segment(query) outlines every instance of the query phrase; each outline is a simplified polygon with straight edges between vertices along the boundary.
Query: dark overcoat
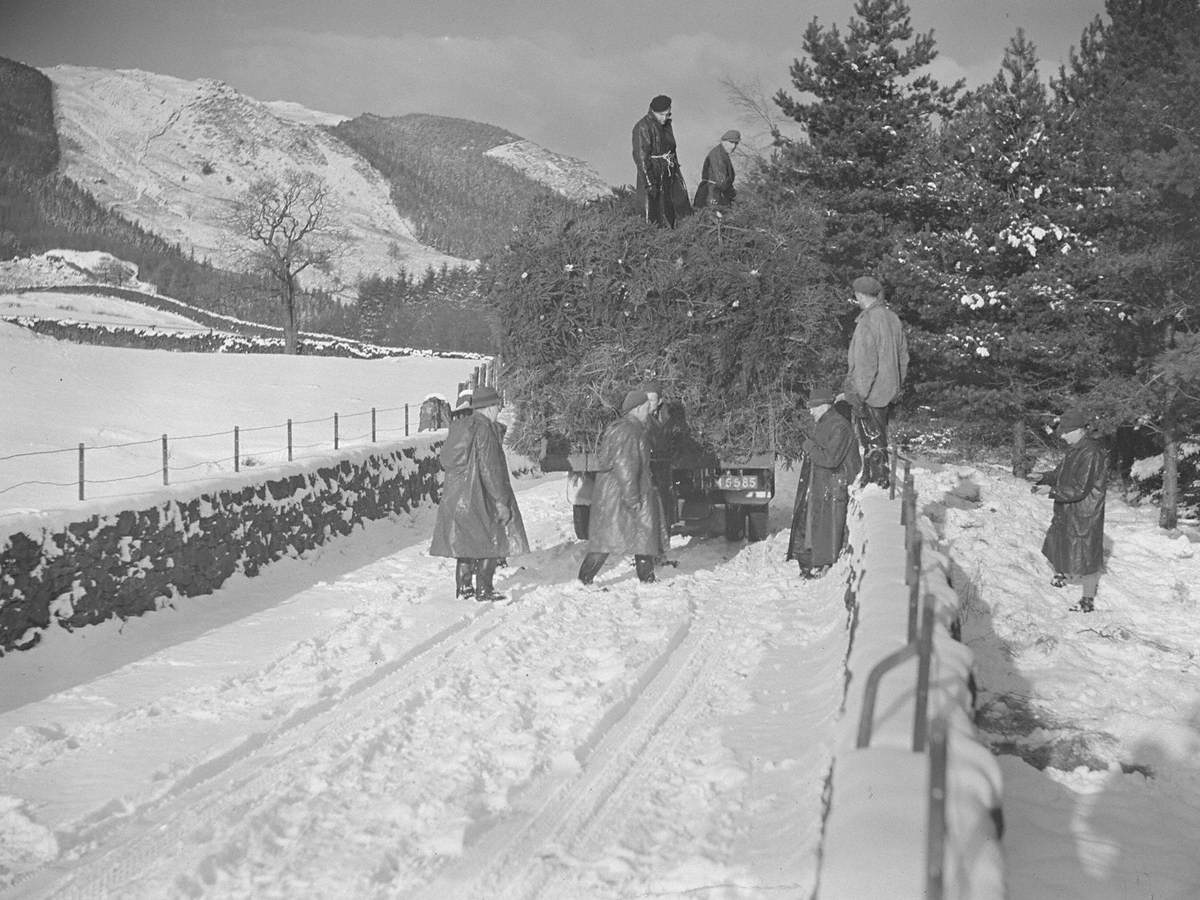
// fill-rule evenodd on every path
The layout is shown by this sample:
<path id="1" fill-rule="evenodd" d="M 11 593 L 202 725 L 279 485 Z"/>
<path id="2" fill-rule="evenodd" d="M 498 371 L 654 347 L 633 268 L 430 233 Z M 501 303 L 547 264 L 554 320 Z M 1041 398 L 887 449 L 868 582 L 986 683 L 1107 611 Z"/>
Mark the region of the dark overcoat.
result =
<path id="1" fill-rule="evenodd" d="M 1108 472 L 1107 453 L 1097 440 L 1087 435 L 1068 450 L 1060 465 L 1042 480 L 1051 485 L 1051 496 L 1054 501 L 1052 519 L 1044 540 L 1042 552 L 1057 572 L 1076 577 L 1103 571 L 1103 533 Z"/>
<path id="2" fill-rule="evenodd" d="M 677 156 L 676 143 L 671 122 L 659 123 L 649 111 L 634 126 L 631 133 L 633 158 L 636 169 L 636 188 L 639 202 L 647 217 L 653 220 L 651 209 L 660 203 L 668 217 L 683 217 L 691 214 L 692 208 Z"/>
<path id="3" fill-rule="evenodd" d="M 651 437 L 648 425 L 627 414 L 607 427 L 598 450 L 598 462 L 601 470 L 597 473 L 589 524 L 589 552 L 596 552 L 659 556 L 664 550 L 661 503 L 651 475 Z"/>
<path id="4" fill-rule="evenodd" d="M 512 488 L 498 424 L 491 422 L 485 415 L 476 414 L 452 421 L 439 455 L 445 476 L 429 553 L 433 556 L 480 559 L 503 558 L 528 552 L 529 546 L 520 511 Z M 507 525 L 500 521 L 498 506 L 506 506 L 512 515 Z"/>
<path id="5" fill-rule="evenodd" d="M 693 205 L 698 210 L 710 205 L 730 206 L 736 193 L 734 186 L 735 174 L 731 159 L 723 144 L 719 143 L 710 150 L 703 164 L 700 182 L 697 189 Z"/>
<path id="6" fill-rule="evenodd" d="M 816 424 L 807 450 L 811 466 L 807 489 L 805 522 L 793 522 L 793 532 L 802 530 L 802 541 L 794 539 L 789 547 L 788 558 L 813 566 L 831 565 L 840 555 L 845 539 L 848 487 L 860 471 L 861 461 L 858 445 L 851 423 L 835 409 L 829 409 Z M 797 509 L 802 508 L 798 494 Z"/>

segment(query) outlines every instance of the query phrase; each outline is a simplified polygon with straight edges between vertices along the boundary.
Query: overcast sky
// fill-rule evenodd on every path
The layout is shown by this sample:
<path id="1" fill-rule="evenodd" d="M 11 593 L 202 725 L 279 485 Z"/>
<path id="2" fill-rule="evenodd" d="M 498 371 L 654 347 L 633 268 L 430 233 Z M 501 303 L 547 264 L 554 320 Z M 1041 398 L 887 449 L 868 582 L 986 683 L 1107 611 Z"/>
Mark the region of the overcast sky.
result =
<path id="1" fill-rule="evenodd" d="M 573 0 L 567 3 L 550 0 L 0 0 L 0 54 L 40 68 L 60 64 L 139 69 L 190 79 L 216 78 L 259 100 L 291 100 L 319 110 L 352 116 L 366 111 L 384 116 L 423 112 L 470 118 L 503 127 L 556 151 L 587 160 L 613 185 L 633 181 L 629 131 L 656 93 L 672 95 L 681 161 L 693 189 L 705 154 L 727 127 L 741 128 L 749 144 L 760 127 L 736 107 L 723 83 L 731 80 L 767 97 L 791 86 L 787 67 L 802 51 L 802 33 L 811 18 L 844 27 L 853 13 L 853 0 L 732 0 Z M 962 76 L 972 87 L 992 78 L 1010 37 L 1022 26 L 1038 48 L 1044 77 L 1054 73 L 1093 16 L 1103 13 L 1103 0 L 910 0 L 913 25 L 919 33 L 933 29 L 940 54 L 933 73 L 949 81 Z"/>

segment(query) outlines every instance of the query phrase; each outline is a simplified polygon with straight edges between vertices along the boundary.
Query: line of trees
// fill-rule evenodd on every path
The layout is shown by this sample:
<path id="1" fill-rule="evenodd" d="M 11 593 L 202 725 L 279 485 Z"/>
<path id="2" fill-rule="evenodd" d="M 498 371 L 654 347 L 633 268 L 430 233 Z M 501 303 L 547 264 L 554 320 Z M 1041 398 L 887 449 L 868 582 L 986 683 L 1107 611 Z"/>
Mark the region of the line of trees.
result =
<path id="1" fill-rule="evenodd" d="M 802 38 L 805 55 L 791 67 L 792 89 L 778 92 L 774 103 L 805 129 L 802 139 L 778 137 L 775 155 L 757 176 L 759 190 L 804 199 L 826 211 L 821 256 L 841 285 L 862 272 L 878 273 L 890 289 L 890 302 L 911 329 L 915 359 L 910 384 L 916 399 L 994 439 L 996 423 L 1014 423 L 1014 469 L 1023 466 L 1026 426 L 1080 402 L 1110 426 L 1137 424 L 1160 435 L 1164 451 L 1163 527 L 1175 526 L 1180 441 L 1200 427 L 1200 300 L 1197 296 L 1200 237 L 1200 8 L 1197 0 L 1107 0 L 1106 15 L 1088 24 L 1069 60 L 1046 85 L 1039 72 L 1036 48 L 1020 30 L 1010 41 L 997 77 L 976 91 L 938 83 L 927 72 L 937 54 L 932 33 L 917 34 L 904 0 L 859 0 L 846 30 L 811 22 Z"/>

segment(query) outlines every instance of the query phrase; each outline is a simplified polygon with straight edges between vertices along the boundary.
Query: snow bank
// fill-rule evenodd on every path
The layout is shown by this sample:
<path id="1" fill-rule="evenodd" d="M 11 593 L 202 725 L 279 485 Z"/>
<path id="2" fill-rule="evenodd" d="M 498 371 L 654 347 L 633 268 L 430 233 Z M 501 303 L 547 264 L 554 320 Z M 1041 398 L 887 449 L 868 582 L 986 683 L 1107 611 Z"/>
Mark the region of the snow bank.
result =
<path id="1" fill-rule="evenodd" d="M 858 498 L 858 513 L 850 523 L 851 544 L 857 564 L 855 583 L 856 623 L 847 662 L 847 689 L 831 780 L 832 794 L 823 847 L 819 895 L 822 900 L 903 900 L 927 897 L 927 845 L 929 830 L 930 754 L 914 750 L 919 658 L 914 653 L 885 673 L 880 681 L 866 742 L 859 748 L 865 689 L 875 665 L 908 645 L 909 613 L 904 527 L 900 524 L 900 499 L 889 500 L 885 491 L 869 486 Z M 948 728 L 943 872 L 945 897 L 984 900 L 1005 896 L 1000 845 L 1001 774 L 989 750 L 978 742 L 971 716 L 971 651 L 951 636 L 957 629 L 959 600 L 949 581 L 949 559 L 935 550 L 925 549 L 921 561 L 923 605 L 931 612 L 932 641 L 928 699 L 928 720 L 943 719 Z M 926 519 L 921 521 L 925 547 L 934 547 L 935 536 Z"/>

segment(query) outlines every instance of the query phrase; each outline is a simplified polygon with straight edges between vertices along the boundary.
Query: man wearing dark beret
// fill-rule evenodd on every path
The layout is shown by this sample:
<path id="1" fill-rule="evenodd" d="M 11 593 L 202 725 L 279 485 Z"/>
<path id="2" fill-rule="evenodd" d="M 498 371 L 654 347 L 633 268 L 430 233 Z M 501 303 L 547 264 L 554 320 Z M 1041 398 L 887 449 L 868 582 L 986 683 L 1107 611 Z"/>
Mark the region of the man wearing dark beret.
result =
<path id="1" fill-rule="evenodd" d="M 632 132 L 632 151 L 637 172 L 636 189 L 646 221 L 657 225 L 674 227 L 677 219 L 691 214 L 692 210 L 687 189 L 678 162 L 672 124 L 671 97 L 659 94 L 650 101 L 649 110 L 634 126 Z"/>
<path id="2" fill-rule="evenodd" d="M 848 351 L 848 371 L 843 383 L 843 396 L 853 409 L 855 425 L 862 448 L 863 462 L 861 485 L 874 483 L 886 488 L 890 482 L 887 457 L 888 437 L 887 432 L 892 404 L 898 399 L 907 374 L 909 358 L 906 338 L 898 316 L 884 304 L 882 286 L 876 278 L 866 275 L 855 279 L 851 286 L 860 310 Z"/>

